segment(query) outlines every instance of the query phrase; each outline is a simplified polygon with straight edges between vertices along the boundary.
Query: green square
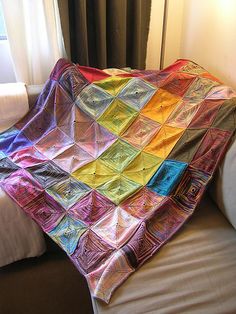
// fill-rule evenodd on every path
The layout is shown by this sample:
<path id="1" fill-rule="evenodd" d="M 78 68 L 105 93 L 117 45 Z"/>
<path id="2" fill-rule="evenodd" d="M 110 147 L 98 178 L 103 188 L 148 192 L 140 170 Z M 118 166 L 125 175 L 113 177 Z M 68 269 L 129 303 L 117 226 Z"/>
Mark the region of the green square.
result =
<path id="1" fill-rule="evenodd" d="M 114 177 L 114 179 L 109 181 L 98 187 L 97 186 L 97 191 L 104 195 L 104 196 L 108 198 L 114 203 L 117 205 L 137 190 L 142 187 L 142 185 L 128 179 L 128 178 L 122 176 L 122 175 L 118 175 Z"/>
<path id="2" fill-rule="evenodd" d="M 65 180 L 59 182 L 53 185 L 46 189 L 46 192 L 54 199 L 61 204 L 63 208 L 67 209 L 74 205 L 80 199 L 87 193 L 90 191 L 90 188 L 85 184 L 74 179 L 70 177 Z"/>
<path id="3" fill-rule="evenodd" d="M 128 127 L 136 117 L 139 113 L 134 109 L 122 102 L 122 101 L 115 99 L 106 110 L 99 118 L 97 121 L 98 123 L 106 128 L 113 133 L 117 135 L 118 135 Z"/>
<path id="4" fill-rule="evenodd" d="M 99 160 L 101 161 L 107 166 L 118 172 L 120 172 L 136 157 L 139 152 L 139 150 L 138 150 L 131 145 L 121 140 L 118 140 L 110 146 L 100 157 Z"/>

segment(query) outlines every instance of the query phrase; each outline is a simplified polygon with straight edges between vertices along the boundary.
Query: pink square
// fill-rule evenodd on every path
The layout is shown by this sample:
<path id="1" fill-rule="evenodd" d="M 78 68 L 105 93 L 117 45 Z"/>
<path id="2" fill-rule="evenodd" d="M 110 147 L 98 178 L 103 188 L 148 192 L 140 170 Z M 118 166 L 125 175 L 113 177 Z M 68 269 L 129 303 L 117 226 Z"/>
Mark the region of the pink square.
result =
<path id="1" fill-rule="evenodd" d="M 95 121 L 88 126 L 87 124 L 78 125 L 76 126 L 75 139 L 76 143 L 85 150 L 91 155 L 95 158 L 99 157 L 106 149 L 114 143 L 117 137 L 106 129 L 100 125 Z"/>
<path id="2" fill-rule="evenodd" d="M 37 143 L 35 146 L 39 151 L 50 159 L 54 158 L 70 147 L 74 144 L 73 140 L 70 138 L 63 132 L 59 129 L 57 128 L 53 130 Z"/>
<path id="3" fill-rule="evenodd" d="M 93 157 L 83 149 L 77 145 L 74 145 L 55 157 L 53 160 L 58 166 L 64 170 L 69 173 L 71 173 L 75 171 L 79 168 L 95 159 Z"/>
<path id="4" fill-rule="evenodd" d="M 39 195 L 43 192 L 43 189 L 41 185 L 25 170 L 21 169 L 11 174 L 7 179 L 2 182 L 2 186 L 3 188 L 9 196 L 13 198 L 19 205 L 19 206 L 24 207 L 37 197 Z"/>
<path id="5" fill-rule="evenodd" d="M 202 104 L 202 102 L 200 101 L 193 101 L 195 102 L 187 101 L 181 101 L 173 111 L 169 117 L 166 123 L 168 125 L 179 128 L 187 128 L 188 126 L 195 118 L 194 118 Z"/>
<path id="6" fill-rule="evenodd" d="M 190 214 L 190 212 L 187 212 L 175 203 L 171 198 L 167 198 L 157 209 L 155 213 L 147 222 L 146 224 L 148 232 L 154 236 L 160 243 L 165 243 L 182 225 L 186 220 Z"/>
<path id="7" fill-rule="evenodd" d="M 145 222 L 143 222 L 137 230 L 130 240 L 122 249 L 125 253 L 128 259 L 131 266 L 135 268 L 136 268 L 145 262 L 148 258 L 154 254 L 156 250 L 160 247 L 161 243 L 157 238 L 156 238 L 147 230 Z"/>
<path id="8" fill-rule="evenodd" d="M 108 259 L 93 271 L 92 271 L 86 275 L 86 278 L 90 288 L 91 294 L 95 297 L 104 301 L 108 303 L 114 290 L 125 281 L 125 279 L 129 277 L 134 271 L 134 268 L 130 264 L 125 254 L 122 250 L 118 250 L 111 255 Z"/>
<path id="9" fill-rule="evenodd" d="M 96 224 L 91 229 L 106 241 L 112 245 L 116 247 L 120 247 L 121 246 L 128 241 L 139 225 L 140 220 L 134 217 L 118 206 L 116 209 L 109 213 Z"/>
<path id="10" fill-rule="evenodd" d="M 89 230 L 81 237 L 79 242 L 77 248 L 71 258 L 74 263 L 79 270 L 84 274 L 86 274 L 95 269 L 106 259 L 109 257 L 114 250 L 114 248 L 104 241 L 93 232 Z"/>
<path id="11" fill-rule="evenodd" d="M 98 157 L 110 146 L 114 143 L 117 137 L 99 124 L 85 113 L 80 110 L 80 109 L 75 107 L 73 113 L 73 117 L 74 118 L 70 117 L 71 121 L 68 123 L 63 124 L 65 125 L 60 125 L 60 129 L 67 135 L 72 138 L 75 143 L 84 150 L 90 155 L 94 158 Z"/>
<path id="12" fill-rule="evenodd" d="M 147 145 L 158 131 L 160 129 L 161 125 L 155 121 L 141 115 L 139 115 L 136 119 L 131 125 L 121 136 L 122 138 L 139 149 L 141 149 Z"/>
<path id="13" fill-rule="evenodd" d="M 145 218 L 151 214 L 160 204 L 165 198 L 166 197 L 157 194 L 146 187 L 145 187 L 141 189 L 136 193 L 124 201 L 120 204 L 120 207 L 124 209 L 133 216 L 139 218 Z"/>
<path id="14" fill-rule="evenodd" d="M 33 146 L 21 150 L 17 152 L 11 154 L 10 157 L 13 162 L 23 168 L 25 168 L 42 163 L 47 161 L 49 159 L 43 155 L 34 147 Z"/>
<path id="15" fill-rule="evenodd" d="M 115 204 L 113 203 L 107 198 L 99 193 L 95 190 L 93 190 L 85 196 L 74 206 L 68 210 L 68 215 L 72 216 L 74 219 L 78 219 L 90 225 L 94 223 L 100 219 L 103 215 L 111 211 L 115 206 Z"/>
<path id="16" fill-rule="evenodd" d="M 42 194 L 25 206 L 24 209 L 41 227 L 45 232 L 48 232 L 55 228 L 60 221 L 64 216 L 66 212 L 63 209 L 59 204 L 54 201 L 53 206 L 52 203 L 48 203 L 44 194 Z"/>
<path id="17" fill-rule="evenodd" d="M 61 130 L 67 135 L 75 141 L 77 139 L 81 139 L 79 138 L 84 137 L 84 130 L 87 130 L 91 126 L 94 121 L 94 120 L 75 105 L 74 105 L 69 116 L 68 116 L 66 120 L 62 120 L 58 125 L 60 129 Z"/>

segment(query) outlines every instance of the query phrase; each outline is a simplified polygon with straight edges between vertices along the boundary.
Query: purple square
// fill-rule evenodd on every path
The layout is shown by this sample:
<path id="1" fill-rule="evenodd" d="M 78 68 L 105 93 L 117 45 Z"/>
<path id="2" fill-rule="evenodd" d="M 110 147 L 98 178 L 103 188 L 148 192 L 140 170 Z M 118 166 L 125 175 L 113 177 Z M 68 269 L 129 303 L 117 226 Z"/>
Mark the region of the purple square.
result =
<path id="1" fill-rule="evenodd" d="M 84 197 L 74 206 L 68 210 L 68 215 L 72 216 L 73 218 L 78 219 L 90 225 L 99 220 L 104 214 L 109 212 L 110 211 L 115 208 L 115 204 L 95 190 L 93 190 Z"/>
<path id="2" fill-rule="evenodd" d="M 114 250 L 114 248 L 104 241 L 93 232 L 89 230 L 81 237 L 79 242 L 77 248 L 71 258 L 73 262 L 80 271 L 85 274 L 96 268 L 107 258 L 111 255 Z"/>
<path id="3" fill-rule="evenodd" d="M 3 188 L 9 196 L 15 200 L 19 205 L 19 206 L 24 207 L 37 197 L 39 195 L 43 192 L 43 189 L 41 185 L 25 170 L 21 169 L 11 174 L 7 179 L 2 182 L 2 186 Z"/>
<path id="4" fill-rule="evenodd" d="M 41 227 L 45 232 L 49 232 L 51 230 L 56 227 L 57 223 L 58 224 L 65 214 L 65 212 L 61 206 L 55 202 L 50 204 L 48 203 L 44 194 L 42 194 L 32 201 L 26 206 L 25 205 L 24 209 Z"/>

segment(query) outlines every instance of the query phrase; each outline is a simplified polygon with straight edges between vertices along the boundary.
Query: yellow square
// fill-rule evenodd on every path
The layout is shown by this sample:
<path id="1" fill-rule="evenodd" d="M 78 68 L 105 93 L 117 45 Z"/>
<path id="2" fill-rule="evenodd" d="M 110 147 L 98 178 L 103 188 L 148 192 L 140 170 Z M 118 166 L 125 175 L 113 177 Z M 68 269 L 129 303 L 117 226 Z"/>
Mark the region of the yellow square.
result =
<path id="1" fill-rule="evenodd" d="M 173 110 L 174 110 L 178 103 L 181 98 L 166 91 L 161 89 L 159 89 L 154 95 L 151 99 L 141 111 L 141 114 L 145 116 L 162 124 L 165 122 Z"/>
<path id="2" fill-rule="evenodd" d="M 159 131 L 154 137 L 150 143 L 145 147 L 144 151 L 164 159 L 167 157 L 173 148 L 184 132 L 185 128 L 178 128 L 165 125 L 163 125 Z"/>
<path id="3" fill-rule="evenodd" d="M 115 177 L 116 175 L 115 171 L 112 170 L 106 166 L 101 162 L 99 160 L 95 160 L 95 161 L 89 163 L 80 168 L 76 171 L 72 173 L 72 176 L 76 179 L 88 185 L 92 188 L 96 188 L 96 187 L 109 181 Z"/>
<path id="4" fill-rule="evenodd" d="M 103 80 L 93 82 L 93 84 L 94 84 L 100 87 L 110 94 L 114 96 L 115 96 L 121 91 L 131 78 L 115 76 L 111 76 Z"/>
<path id="5" fill-rule="evenodd" d="M 156 171 L 160 166 L 163 160 L 163 159 L 147 153 L 143 152 L 141 152 L 125 169 L 122 174 L 129 179 L 133 181 L 142 185 L 146 185 L 147 183 Z"/>

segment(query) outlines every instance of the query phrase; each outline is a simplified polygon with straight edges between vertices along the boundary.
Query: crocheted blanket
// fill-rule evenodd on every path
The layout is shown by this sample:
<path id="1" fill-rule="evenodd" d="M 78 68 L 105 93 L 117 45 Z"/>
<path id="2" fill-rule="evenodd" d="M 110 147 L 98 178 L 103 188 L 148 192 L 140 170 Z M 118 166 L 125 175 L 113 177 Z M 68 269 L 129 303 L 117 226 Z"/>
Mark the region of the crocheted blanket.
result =
<path id="1" fill-rule="evenodd" d="M 162 71 L 126 71 L 112 70 L 104 71 L 76 65 L 61 59 L 55 66 L 44 88 L 35 105 L 24 118 L 11 128 L 0 135 L 0 185 L 5 191 L 26 213 L 32 217 L 50 237 L 64 249 L 73 263 L 86 278 L 92 295 L 108 303 L 113 291 L 130 275 L 158 250 L 184 223 L 193 213 L 220 160 L 235 129 L 236 94 L 231 88 L 227 87 L 201 67 L 189 60 L 179 60 Z"/>

